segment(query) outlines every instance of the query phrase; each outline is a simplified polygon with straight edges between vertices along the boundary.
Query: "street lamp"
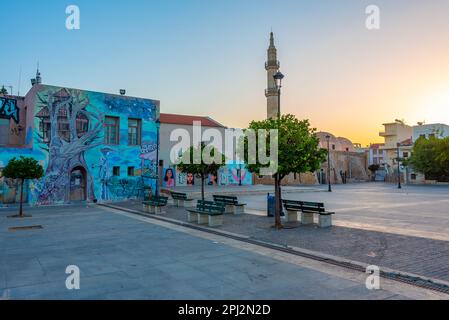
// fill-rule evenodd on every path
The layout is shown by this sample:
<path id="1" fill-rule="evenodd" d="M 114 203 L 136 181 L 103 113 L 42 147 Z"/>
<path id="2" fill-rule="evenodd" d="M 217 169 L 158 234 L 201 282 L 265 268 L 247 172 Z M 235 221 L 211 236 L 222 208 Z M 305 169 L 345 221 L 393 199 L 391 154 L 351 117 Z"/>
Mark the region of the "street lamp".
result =
<path id="1" fill-rule="evenodd" d="M 275 81 L 278 92 L 278 109 L 277 116 L 279 120 L 281 112 L 280 103 L 281 91 L 282 85 L 282 81 L 284 77 L 284 76 L 279 70 L 277 73 L 273 75 L 273 77 Z"/>
<path id="2" fill-rule="evenodd" d="M 157 141 L 156 160 L 156 172 L 157 176 L 156 185 L 156 196 L 159 196 L 159 185 L 161 177 L 158 175 L 160 175 L 159 160 L 159 154 L 160 136 L 160 119 L 156 120 L 157 137 Z"/>
<path id="3" fill-rule="evenodd" d="M 328 152 L 328 192 L 332 192 L 331 182 L 330 178 L 331 174 L 330 161 L 330 135 L 326 135 L 327 144 Z"/>
<path id="4" fill-rule="evenodd" d="M 401 183 L 400 165 L 400 143 L 397 143 L 397 161 L 398 171 L 397 175 L 398 179 L 398 189 L 400 189 L 402 188 Z"/>

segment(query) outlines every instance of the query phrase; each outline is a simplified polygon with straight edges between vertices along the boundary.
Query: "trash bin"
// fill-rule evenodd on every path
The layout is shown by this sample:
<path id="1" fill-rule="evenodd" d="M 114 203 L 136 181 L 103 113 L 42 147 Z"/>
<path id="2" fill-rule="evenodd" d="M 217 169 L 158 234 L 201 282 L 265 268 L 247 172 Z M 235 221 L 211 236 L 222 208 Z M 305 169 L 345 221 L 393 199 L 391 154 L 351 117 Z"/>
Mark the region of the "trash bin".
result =
<path id="1" fill-rule="evenodd" d="M 275 215 L 275 208 L 276 204 L 275 195 L 271 195 L 269 192 L 267 195 L 267 216 L 270 217 L 274 217 Z M 284 213 L 282 209 L 281 214 L 281 216 L 284 216 Z"/>

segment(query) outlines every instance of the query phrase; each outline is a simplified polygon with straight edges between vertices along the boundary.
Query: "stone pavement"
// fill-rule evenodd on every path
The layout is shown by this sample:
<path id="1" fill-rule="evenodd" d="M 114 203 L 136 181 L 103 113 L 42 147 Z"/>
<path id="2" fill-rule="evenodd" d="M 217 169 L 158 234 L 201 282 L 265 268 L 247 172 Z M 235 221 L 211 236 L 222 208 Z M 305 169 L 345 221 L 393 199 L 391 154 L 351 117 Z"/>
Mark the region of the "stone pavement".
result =
<path id="1" fill-rule="evenodd" d="M 449 187 L 415 186 L 397 190 L 394 185 L 382 184 L 358 184 L 356 185 L 334 186 L 334 193 L 322 192 L 294 193 L 284 194 L 284 198 L 325 202 L 327 208 L 338 213 L 334 216 L 335 226 L 329 229 L 322 229 L 312 226 L 289 225 L 292 229 L 277 231 L 272 229 L 273 219 L 266 217 L 266 195 L 240 195 L 239 200 L 248 204 L 248 211 L 257 214 L 248 214 L 240 216 L 226 215 L 221 230 L 248 236 L 258 240 L 310 250 L 351 260 L 449 282 L 449 201 Z M 164 216 L 186 222 L 185 209 L 169 207 Z M 127 203 L 121 205 L 141 210 L 140 203 Z"/>
<path id="2" fill-rule="evenodd" d="M 5 218 L 11 211 L 0 210 L 0 298 L 7 299 L 376 299 L 441 298 L 431 292 L 411 287 L 402 288 L 385 284 L 388 289 L 369 291 L 364 287 L 364 275 L 341 272 L 336 274 L 336 267 L 327 272 L 324 267 L 314 267 L 306 261 L 299 262 L 289 261 L 272 252 L 259 253 L 255 248 L 241 248 L 217 237 L 207 238 L 181 227 L 177 229 L 152 223 L 146 218 L 118 213 L 96 206 L 42 207 L 27 211 L 33 214 L 33 218 L 21 220 Z M 81 290 L 70 291 L 65 288 L 65 270 L 68 265 L 77 265 L 81 271 Z M 9 231 L 9 227 L 42 225 L 43 230 Z"/>

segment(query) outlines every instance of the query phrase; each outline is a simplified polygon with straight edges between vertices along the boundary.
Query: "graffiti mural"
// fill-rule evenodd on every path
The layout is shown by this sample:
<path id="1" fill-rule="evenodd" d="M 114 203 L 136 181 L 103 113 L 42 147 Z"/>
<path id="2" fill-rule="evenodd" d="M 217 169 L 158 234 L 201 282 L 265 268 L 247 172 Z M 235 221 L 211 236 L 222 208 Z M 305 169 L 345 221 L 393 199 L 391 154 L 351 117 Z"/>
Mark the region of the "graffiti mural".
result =
<path id="1" fill-rule="evenodd" d="M 17 100 L 8 98 L 0 97 L 0 117 L 8 119 L 13 119 L 16 124 L 18 124 L 20 119 L 19 118 L 19 111 L 20 111 L 17 105 Z"/>
<path id="2" fill-rule="evenodd" d="M 45 175 L 41 182 L 38 204 L 49 204 L 61 201 L 69 201 L 69 192 L 70 177 L 69 172 L 78 167 L 85 169 L 86 194 L 89 200 L 93 200 L 94 196 L 92 176 L 87 168 L 85 157 L 85 152 L 102 144 L 99 140 L 103 127 L 104 115 L 91 105 L 88 98 L 82 91 L 76 90 L 60 89 L 62 90 L 50 90 L 45 93 L 37 95 L 39 100 L 37 106 L 38 112 L 36 116 L 39 122 L 40 132 L 37 132 L 37 141 L 41 149 L 48 152 L 48 162 Z M 87 128 L 80 125 L 81 121 L 88 122 Z"/>
<path id="3" fill-rule="evenodd" d="M 102 93 L 43 85 L 38 86 L 25 97 L 34 117 L 34 122 L 25 124 L 27 129 L 25 140 L 32 145 L 28 149 L 12 148 L 8 149 L 2 148 L 0 156 L 0 163 L 6 164 L 13 156 L 31 156 L 39 161 L 44 166 L 45 174 L 41 180 L 30 182 L 28 196 L 29 203 L 42 205 L 78 201 L 113 201 L 142 196 L 144 188 L 155 188 L 157 173 L 157 128 L 159 116 L 159 103 L 153 100 L 114 95 Z M 129 119 L 138 120 L 139 126 L 139 135 L 129 142 Z M 16 114 L 9 104 L 6 108 L 3 99 L 1 112 L 5 112 L 15 120 Z M 106 123 L 106 119 L 113 119 L 112 123 Z"/>

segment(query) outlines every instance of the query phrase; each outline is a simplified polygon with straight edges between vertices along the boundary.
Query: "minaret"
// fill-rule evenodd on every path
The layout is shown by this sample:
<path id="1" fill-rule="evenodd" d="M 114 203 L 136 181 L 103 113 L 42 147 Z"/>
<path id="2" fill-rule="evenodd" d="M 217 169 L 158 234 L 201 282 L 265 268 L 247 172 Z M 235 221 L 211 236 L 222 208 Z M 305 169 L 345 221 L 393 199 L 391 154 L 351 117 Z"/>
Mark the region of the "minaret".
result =
<path id="1" fill-rule="evenodd" d="M 276 86 L 276 83 L 273 77 L 278 71 L 280 67 L 279 61 L 277 59 L 277 50 L 274 44 L 274 36 L 272 31 L 270 34 L 270 45 L 268 49 L 268 58 L 266 63 L 265 68 L 267 72 L 267 88 L 265 91 L 265 95 L 267 99 L 267 118 L 277 118 L 279 102 L 278 99 L 278 90 Z"/>
<path id="2" fill-rule="evenodd" d="M 36 78 L 31 79 L 31 83 L 33 87 L 36 84 L 41 84 L 42 82 L 41 74 L 39 70 L 39 64 L 37 65 Z"/>

